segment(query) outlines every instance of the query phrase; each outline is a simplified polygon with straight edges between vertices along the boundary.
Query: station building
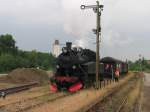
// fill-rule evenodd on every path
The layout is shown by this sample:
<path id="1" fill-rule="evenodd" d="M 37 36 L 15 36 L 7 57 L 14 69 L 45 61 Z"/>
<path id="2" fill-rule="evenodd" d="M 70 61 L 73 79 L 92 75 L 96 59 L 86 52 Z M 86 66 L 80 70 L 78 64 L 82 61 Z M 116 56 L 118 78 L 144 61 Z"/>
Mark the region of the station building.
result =
<path id="1" fill-rule="evenodd" d="M 59 40 L 55 40 L 52 47 L 52 53 L 55 57 L 59 57 L 58 56 L 61 52 L 61 50 Z"/>

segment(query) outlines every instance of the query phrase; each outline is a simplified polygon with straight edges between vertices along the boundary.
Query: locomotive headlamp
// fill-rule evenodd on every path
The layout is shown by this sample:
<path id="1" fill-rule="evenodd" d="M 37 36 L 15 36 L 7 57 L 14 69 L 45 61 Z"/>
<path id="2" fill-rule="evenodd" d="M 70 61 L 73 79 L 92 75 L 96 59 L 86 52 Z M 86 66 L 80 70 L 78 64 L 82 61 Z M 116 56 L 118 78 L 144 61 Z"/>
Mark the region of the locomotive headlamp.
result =
<path id="1" fill-rule="evenodd" d="M 67 53 L 67 51 L 68 50 L 64 49 L 64 53 Z"/>
<path id="2" fill-rule="evenodd" d="M 56 65 L 56 68 L 59 69 L 61 67 L 58 65 Z"/>
<path id="3" fill-rule="evenodd" d="M 76 69 L 76 66 L 74 65 L 71 67 L 74 69 Z"/>

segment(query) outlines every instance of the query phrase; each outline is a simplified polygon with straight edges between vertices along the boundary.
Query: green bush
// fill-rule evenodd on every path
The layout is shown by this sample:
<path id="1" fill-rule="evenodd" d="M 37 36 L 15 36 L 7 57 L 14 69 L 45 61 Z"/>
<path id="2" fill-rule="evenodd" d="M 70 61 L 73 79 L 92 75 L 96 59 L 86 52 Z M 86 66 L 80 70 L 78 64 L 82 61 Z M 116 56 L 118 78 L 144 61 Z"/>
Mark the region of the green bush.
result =
<path id="1" fill-rule="evenodd" d="M 0 35 L 0 72 L 8 72 L 14 69 L 19 68 L 23 68 L 21 67 L 28 68 L 37 68 L 37 67 L 41 69 L 48 70 L 53 68 L 53 64 L 55 60 L 55 59 L 52 54 L 39 52 L 35 51 L 36 50 L 31 51 L 27 51 L 19 50 L 17 46 L 16 48 L 15 42 L 16 43 L 12 36 L 8 34 L 4 35 Z"/>

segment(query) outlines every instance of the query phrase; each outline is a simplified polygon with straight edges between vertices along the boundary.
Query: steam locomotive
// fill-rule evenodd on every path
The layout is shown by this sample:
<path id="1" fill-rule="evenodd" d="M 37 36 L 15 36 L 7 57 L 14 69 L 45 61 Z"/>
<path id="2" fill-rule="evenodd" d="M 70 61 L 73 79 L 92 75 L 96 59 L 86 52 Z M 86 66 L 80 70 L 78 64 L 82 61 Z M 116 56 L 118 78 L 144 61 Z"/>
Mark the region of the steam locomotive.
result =
<path id="1" fill-rule="evenodd" d="M 95 52 L 88 49 L 76 48 L 78 47 L 72 48 L 72 44 L 71 42 L 67 42 L 65 47 L 62 48 L 62 53 L 57 57 L 56 62 L 56 69 L 54 75 L 50 80 L 51 83 L 50 86 L 51 91 L 56 92 L 56 91 L 65 90 L 72 92 L 74 92 L 82 88 L 87 87 L 94 85 L 95 80 L 95 76 L 96 66 L 95 68 L 96 62 L 96 54 Z M 99 79 L 103 80 L 105 78 L 112 78 L 116 68 L 119 67 L 120 69 L 120 73 L 123 74 L 128 72 L 128 69 L 127 64 L 121 61 L 114 59 L 110 57 L 106 57 L 102 59 L 101 58 L 100 67 L 100 72 Z"/>

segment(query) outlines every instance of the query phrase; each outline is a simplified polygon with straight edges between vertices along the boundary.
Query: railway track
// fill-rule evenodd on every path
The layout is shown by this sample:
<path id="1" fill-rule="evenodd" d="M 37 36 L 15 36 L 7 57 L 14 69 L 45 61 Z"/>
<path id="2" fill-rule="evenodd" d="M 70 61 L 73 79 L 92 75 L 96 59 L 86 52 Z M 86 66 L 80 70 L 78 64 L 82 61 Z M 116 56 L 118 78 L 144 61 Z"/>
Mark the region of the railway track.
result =
<path id="1" fill-rule="evenodd" d="M 21 109 L 21 112 L 24 112 L 34 108 L 38 107 L 47 103 L 52 102 L 54 101 L 65 97 L 70 95 L 72 94 L 61 93 L 63 94 L 57 93 L 59 94 L 53 93 L 50 95 L 45 95 L 39 98 L 38 98 L 34 100 L 40 99 L 39 102 L 33 104 L 24 108 L 21 108 L 18 110 L 14 112 L 20 112 Z M 43 99 L 45 100 L 40 100 Z M 28 102 L 27 101 L 27 103 L 28 103 Z"/>
<path id="2" fill-rule="evenodd" d="M 13 94 L 18 92 L 30 89 L 30 88 L 35 86 L 39 84 L 37 82 L 33 82 L 33 83 L 26 84 L 14 87 L 4 89 L 0 89 L 0 97 L 4 97 L 9 94 Z"/>
<path id="3" fill-rule="evenodd" d="M 86 109 L 83 109 L 82 112 L 122 112 L 123 109 L 127 102 L 127 95 L 135 86 L 137 82 L 138 78 L 136 76 L 132 78 L 124 84 L 118 88 L 117 88 L 111 92 L 107 94 L 107 95 L 102 98 L 104 99 L 98 100 L 90 105 L 91 106 L 86 107 Z M 121 87 L 121 91 L 120 89 Z"/>
<path id="4" fill-rule="evenodd" d="M 73 94 L 68 93 L 47 93 L 36 97 L 35 97 L 23 100 L 24 101 L 20 101 L 12 103 L 5 105 L 0 106 L 0 110 L 7 110 L 9 112 L 24 112 L 37 107 L 45 104 L 49 102 L 52 102 L 58 99 L 60 99 Z"/>
<path id="5" fill-rule="evenodd" d="M 67 96 L 71 95 L 73 94 L 63 93 L 47 93 L 39 96 L 26 99 L 22 100 L 24 101 L 20 101 L 12 103 L 11 103 L 7 105 L 0 106 L 0 110 L 5 110 L 5 109 L 9 112 L 22 112 L 31 111 L 29 110 L 43 105 L 47 103 L 55 101 L 55 100 L 63 98 Z M 108 81 L 108 84 L 112 83 Z M 107 82 L 106 80 L 106 84 L 107 86 Z M 122 110 L 122 107 L 121 108 Z"/>
<path id="6" fill-rule="evenodd" d="M 121 112 L 122 110 L 122 109 L 127 102 L 127 98 L 128 99 L 126 96 L 125 98 L 122 98 L 121 102 L 122 101 L 116 112 Z"/>

